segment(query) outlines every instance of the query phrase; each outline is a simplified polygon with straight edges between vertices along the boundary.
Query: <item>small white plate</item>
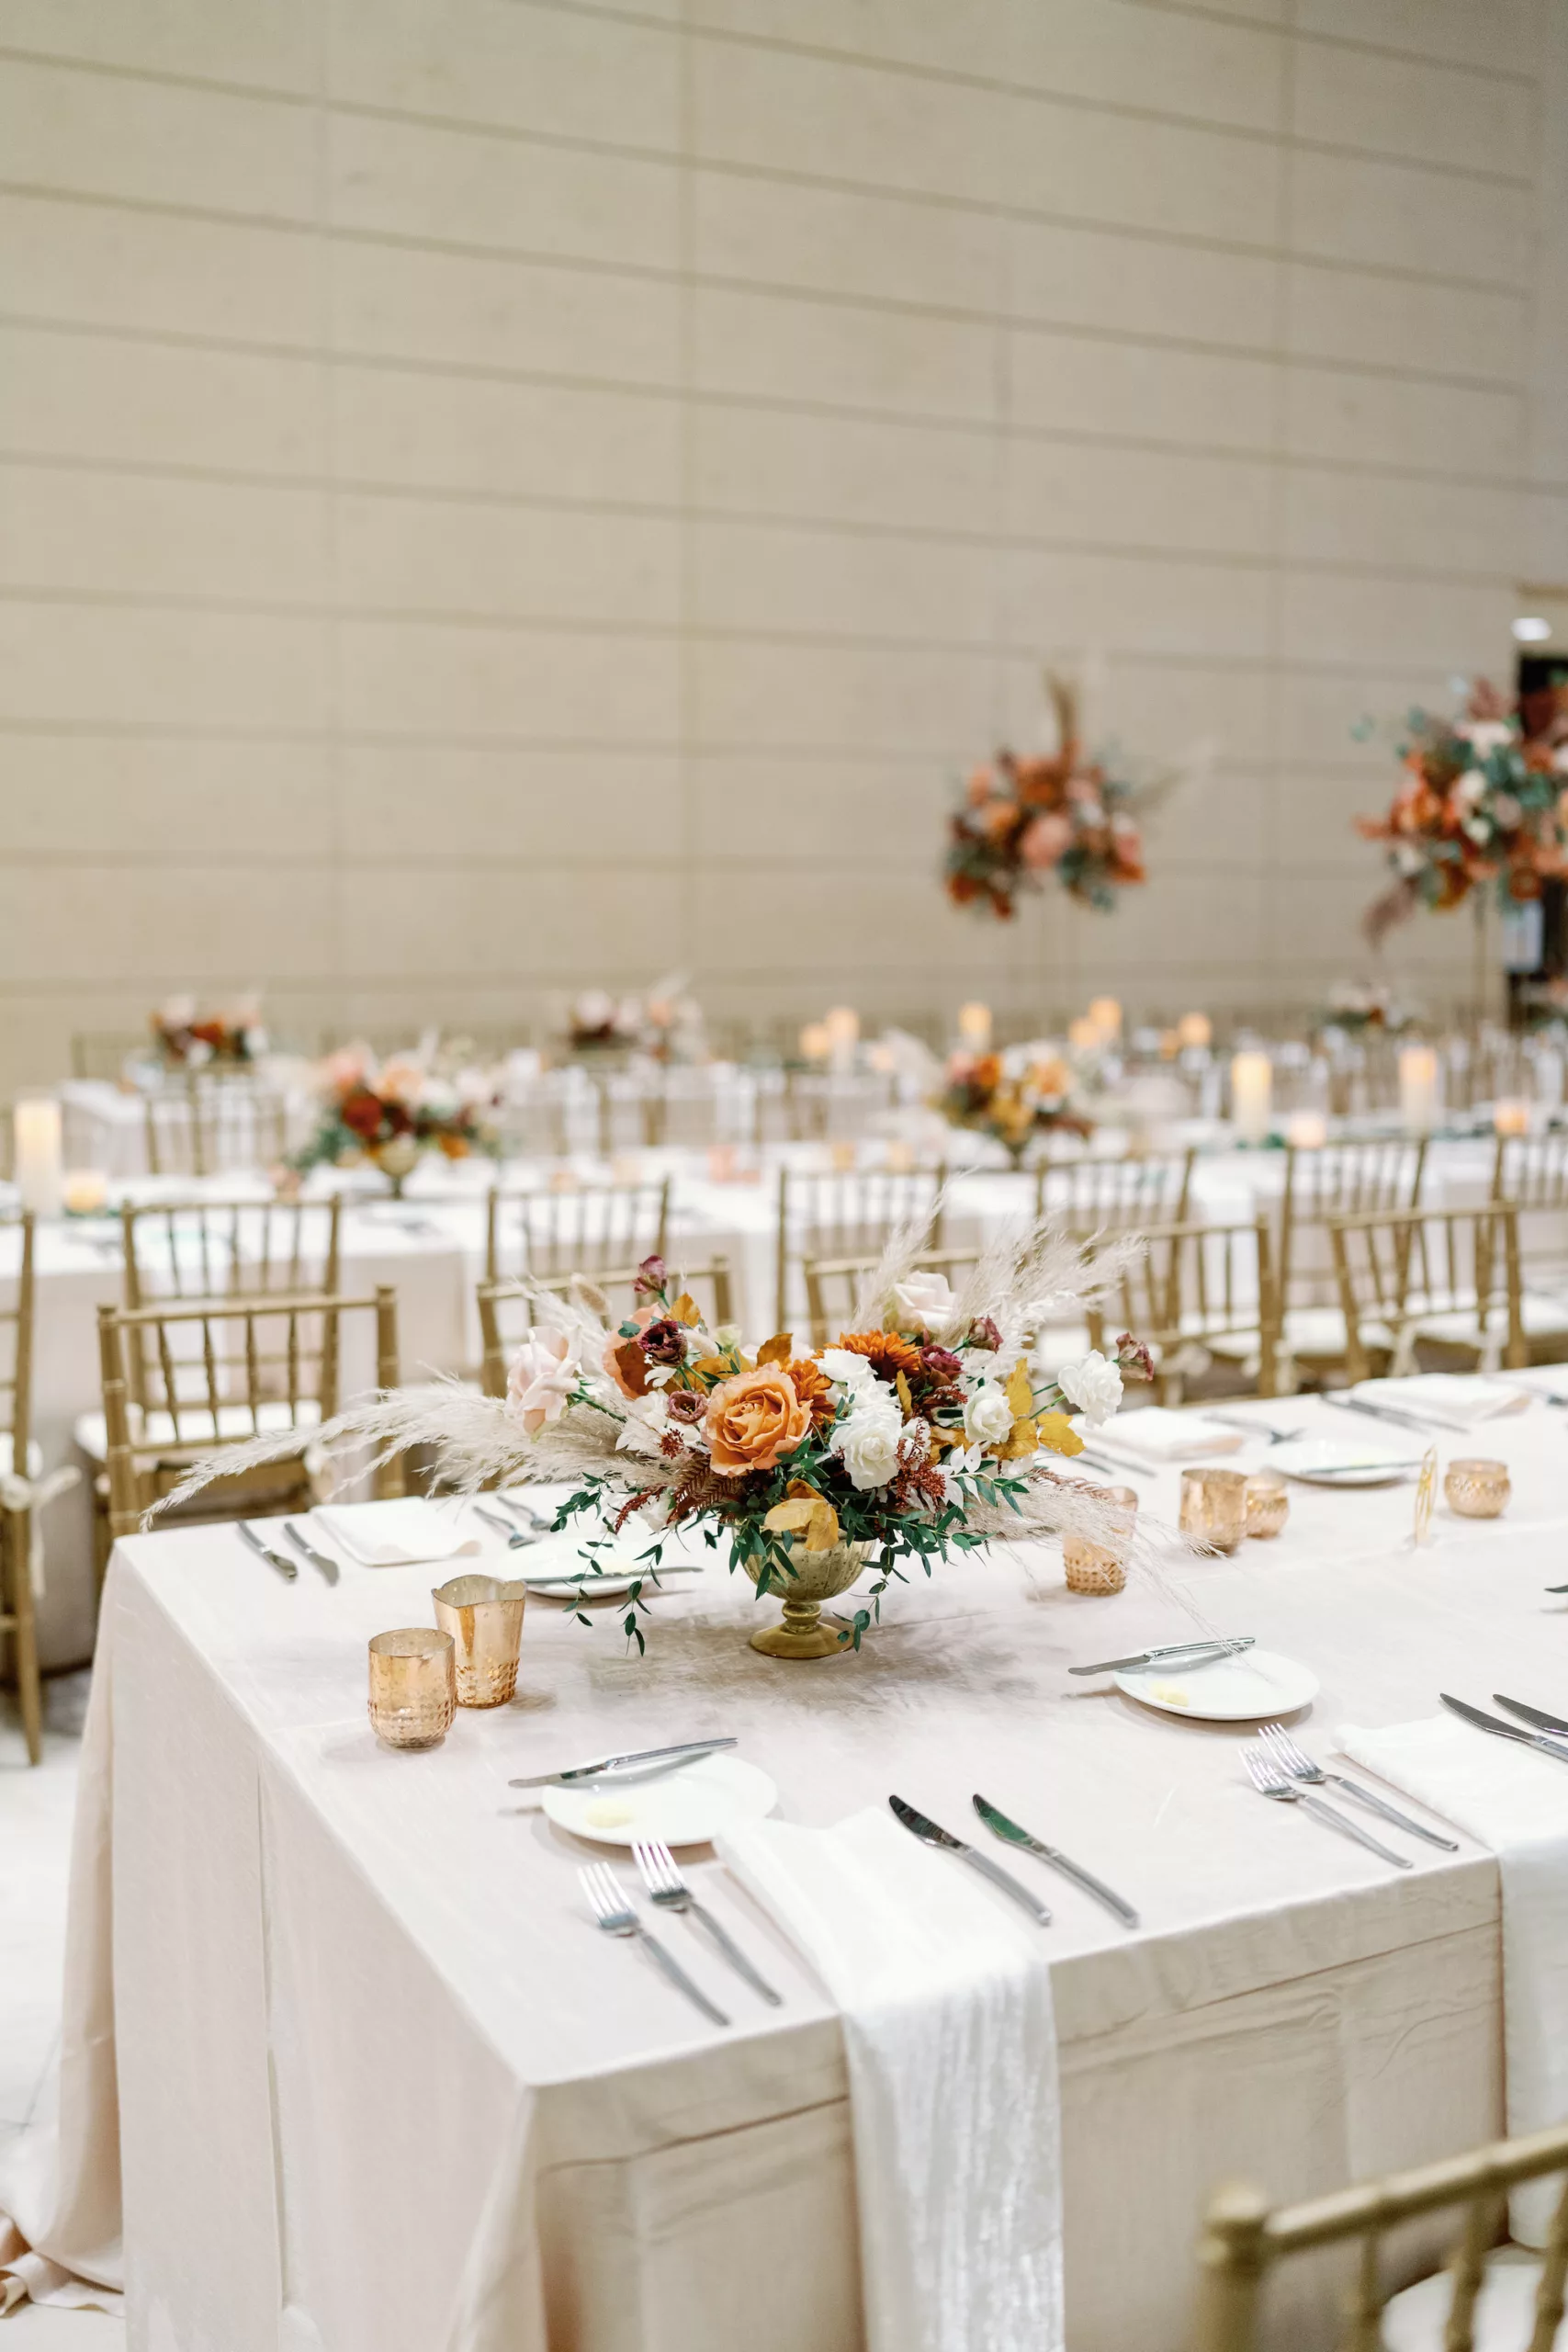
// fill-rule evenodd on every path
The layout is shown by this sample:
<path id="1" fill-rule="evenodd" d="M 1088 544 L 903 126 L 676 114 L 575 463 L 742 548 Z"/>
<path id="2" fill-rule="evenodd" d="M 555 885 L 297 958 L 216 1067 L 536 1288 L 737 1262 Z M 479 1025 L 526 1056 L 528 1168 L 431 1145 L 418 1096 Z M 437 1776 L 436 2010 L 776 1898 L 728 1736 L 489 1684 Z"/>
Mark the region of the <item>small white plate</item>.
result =
<path id="1" fill-rule="evenodd" d="M 1194 1669 L 1181 1670 L 1157 1667 L 1119 1671 L 1112 1677 L 1119 1690 L 1142 1703 L 1166 1713 L 1214 1721 L 1260 1721 L 1288 1713 L 1307 1705 L 1319 1688 L 1317 1678 L 1305 1667 L 1280 1655 L 1257 1648 Z"/>
<path id="2" fill-rule="evenodd" d="M 1266 1466 L 1302 1482 L 1327 1486 L 1360 1487 L 1395 1483 L 1420 1469 L 1423 1449 L 1370 1439 L 1306 1436 L 1269 1448 L 1265 1459 Z"/>
<path id="3" fill-rule="evenodd" d="M 728 1751 L 704 1757 L 669 1772 L 644 1780 L 611 1779 L 590 1784 L 547 1787 L 541 1792 L 541 1807 L 552 1822 L 583 1839 L 626 1848 L 638 1838 L 658 1838 L 672 1847 L 704 1844 L 736 1823 L 765 1816 L 778 1801 L 776 1784 L 761 1770 Z"/>

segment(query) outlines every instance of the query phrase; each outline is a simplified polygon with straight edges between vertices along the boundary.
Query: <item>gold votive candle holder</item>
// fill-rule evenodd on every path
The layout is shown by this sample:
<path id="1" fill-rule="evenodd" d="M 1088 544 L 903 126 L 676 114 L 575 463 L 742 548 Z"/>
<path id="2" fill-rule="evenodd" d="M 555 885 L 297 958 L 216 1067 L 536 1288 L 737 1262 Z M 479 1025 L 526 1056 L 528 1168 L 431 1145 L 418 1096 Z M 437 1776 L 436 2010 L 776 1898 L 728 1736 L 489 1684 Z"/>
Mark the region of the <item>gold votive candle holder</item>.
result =
<path id="1" fill-rule="evenodd" d="M 1105 1596 L 1122 1591 L 1126 1582 L 1126 1555 L 1133 1543 L 1138 1498 L 1136 1490 L 1123 1487 L 1093 1489 L 1098 1498 L 1117 1507 L 1113 1544 L 1108 1547 L 1076 1533 L 1064 1534 L 1063 1552 L 1067 1589 L 1081 1594 Z"/>
<path id="2" fill-rule="evenodd" d="M 487 1708 L 507 1703 L 514 1694 L 527 1588 L 525 1582 L 502 1580 L 485 1573 L 459 1575 L 432 1591 L 437 1626 L 450 1638 L 454 1649 L 456 1698 L 458 1706 Z"/>
<path id="3" fill-rule="evenodd" d="M 1269 1539 L 1278 1537 L 1287 1522 L 1291 1510 L 1287 1480 L 1278 1473 L 1265 1472 L 1247 1474 L 1246 1487 L 1246 1535 L 1250 1538 Z"/>
<path id="4" fill-rule="evenodd" d="M 411 1750 L 433 1748 L 443 1741 L 454 1717 L 456 1700 L 453 1637 L 436 1629 L 419 1627 L 390 1630 L 370 1637 L 368 1715 L 378 1738 L 389 1747 Z"/>
<path id="5" fill-rule="evenodd" d="M 1507 1464 L 1498 1460 L 1481 1458 L 1460 1458 L 1450 1462 L 1444 1477 L 1444 1493 L 1449 1508 L 1458 1515 L 1478 1519 L 1489 1519 L 1501 1515 L 1510 1499 L 1511 1483 Z"/>
<path id="6" fill-rule="evenodd" d="M 1183 1469 L 1180 1483 L 1179 1524 L 1182 1531 L 1207 1550 L 1228 1555 L 1237 1548 L 1247 1530 L 1247 1475 L 1238 1471 L 1200 1466 Z"/>

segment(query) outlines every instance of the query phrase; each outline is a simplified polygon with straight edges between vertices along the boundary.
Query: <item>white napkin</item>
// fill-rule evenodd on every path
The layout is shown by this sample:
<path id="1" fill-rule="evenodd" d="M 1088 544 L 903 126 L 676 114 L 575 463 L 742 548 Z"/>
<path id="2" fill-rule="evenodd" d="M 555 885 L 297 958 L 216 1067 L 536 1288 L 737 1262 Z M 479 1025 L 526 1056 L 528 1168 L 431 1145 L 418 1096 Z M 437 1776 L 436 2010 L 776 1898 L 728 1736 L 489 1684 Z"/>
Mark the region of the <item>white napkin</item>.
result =
<path id="1" fill-rule="evenodd" d="M 1237 1452 L 1246 1441 L 1243 1432 L 1198 1413 L 1149 1406 L 1118 1418 L 1102 1428 L 1093 1429 L 1077 1418 L 1073 1424 L 1092 1449 L 1141 1466 L 1155 1467 Z M 1260 1425 L 1258 1436 L 1267 1434 Z"/>
<path id="2" fill-rule="evenodd" d="M 1502 1888 L 1506 2119 L 1511 2135 L 1533 2132 L 1568 2121 L 1568 1764 L 1481 1733 L 1447 1714 L 1378 1730 L 1344 1726 L 1337 1740 L 1344 1753 L 1468 1832 L 1498 1856 Z M 1526 2244 L 1543 2245 L 1560 2181 L 1517 2190 L 1510 2206 L 1513 2235 Z"/>
<path id="3" fill-rule="evenodd" d="M 1441 1426 L 1465 1430 L 1499 1414 L 1520 1410 L 1525 1400 L 1517 1385 L 1476 1375 L 1433 1374 L 1404 1378 L 1372 1379 L 1359 1384 L 1350 1393 L 1368 1403 L 1384 1405 Z"/>
<path id="4" fill-rule="evenodd" d="M 1056 2052 L 1048 1964 L 1035 1935 L 956 1860 L 924 1849 L 885 1811 L 872 1807 L 824 1831 L 764 1820 L 728 1830 L 714 1841 L 718 1853 L 818 1967 L 842 2012 L 854 2141 L 867 2352 L 1060 2352 L 1064 2344 L 1059 2109 Z"/>
<path id="5" fill-rule="evenodd" d="M 482 1548 L 479 1539 L 449 1508 L 440 1509 L 416 1497 L 343 1506 L 318 1506 L 313 1514 L 328 1534 L 361 1566 L 388 1566 L 425 1562 L 435 1563 L 460 1555 L 479 1554 Z"/>

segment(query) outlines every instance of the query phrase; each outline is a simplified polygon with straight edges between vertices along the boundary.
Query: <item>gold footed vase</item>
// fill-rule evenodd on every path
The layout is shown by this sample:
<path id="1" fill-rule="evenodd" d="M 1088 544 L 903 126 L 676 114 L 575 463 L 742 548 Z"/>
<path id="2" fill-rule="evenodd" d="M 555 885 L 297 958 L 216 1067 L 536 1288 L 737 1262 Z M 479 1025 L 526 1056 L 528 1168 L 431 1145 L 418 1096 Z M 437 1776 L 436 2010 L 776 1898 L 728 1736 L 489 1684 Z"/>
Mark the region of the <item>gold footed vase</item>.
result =
<path id="1" fill-rule="evenodd" d="M 795 1543 L 791 1555 L 792 1574 L 776 1570 L 768 1590 L 783 1601 L 783 1618 L 778 1623 L 761 1629 L 750 1637 L 750 1646 L 769 1657 L 795 1659 L 818 1659 L 837 1655 L 849 1645 L 841 1641 L 837 1630 L 822 1622 L 820 1603 L 848 1590 L 863 1572 L 870 1544 L 840 1544 L 820 1552 L 808 1552 Z M 747 1571 L 755 1585 L 761 1568 L 747 1562 Z"/>

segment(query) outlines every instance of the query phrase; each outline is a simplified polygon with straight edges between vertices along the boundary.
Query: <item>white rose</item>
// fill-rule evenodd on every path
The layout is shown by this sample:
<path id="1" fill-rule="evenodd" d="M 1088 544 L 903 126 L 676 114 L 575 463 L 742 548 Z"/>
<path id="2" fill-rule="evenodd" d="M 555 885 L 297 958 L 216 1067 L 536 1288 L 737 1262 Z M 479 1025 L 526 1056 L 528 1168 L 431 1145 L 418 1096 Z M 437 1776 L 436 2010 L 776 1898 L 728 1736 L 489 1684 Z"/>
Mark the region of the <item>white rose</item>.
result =
<path id="1" fill-rule="evenodd" d="M 625 1400 L 626 1424 L 617 1441 L 617 1449 L 649 1454 L 661 1453 L 660 1440 L 669 1421 L 669 1399 L 661 1390 L 655 1389 L 642 1397 Z"/>
<path id="2" fill-rule="evenodd" d="M 993 1384 L 987 1384 L 975 1390 L 966 1401 L 964 1418 L 964 1429 L 972 1445 L 985 1446 L 1006 1441 L 1010 1435 L 1014 1418 L 1011 1407 L 1003 1389 Z"/>
<path id="3" fill-rule="evenodd" d="M 1082 1413 L 1092 1428 L 1100 1428 L 1116 1413 L 1122 1396 L 1122 1376 L 1117 1364 L 1094 1349 L 1081 1362 L 1060 1368 L 1056 1375 L 1057 1383 L 1071 1404 Z"/>
<path id="4" fill-rule="evenodd" d="M 896 1319 L 899 1329 L 924 1331 L 938 1340 L 949 1335 L 957 1314 L 957 1300 L 945 1276 L 939 1272 L 915 1271 L 894 1287 L 892 1295 Z"/>
<path id="5" fill-rule="evenodd" d="M 853 1486 L 862 1490 L 885 1486 L 896 1474 L 903 1431 L 902 1415 L 896 1398 L 877 1383 L 857 1396 L 851 1414 L 836 1428 L 831 1442 L 833 1451 L 839 1454 Z"/>
<path id="6" fill-rule="evenodd" d="M 1484 758 L 1493 751 L 1506 747 L 1514 741 L 1514 731 L 1509 722 L 1499 720 L 1467 721 L 1456 729 L 1457 734 L 1471 744 L 1478 757 Z"/>
<path id="7" fill-rule="evenodd" d="M 867 1388 L 875 1378 L 868 1359 L 854 1351 L 830 1347 L 820 1350 L 818 1360 L 827 1376 L 854 1396 Z"/>
<path id="8" fill-rule="evenodd" d="M 526 1432 L 533 1435 L 547 1423 L 558 1419 L 577 1381 L 578 1372 L 574 1351 L 567 1332 L 531 1332 L 519 1348 L 510 1368 L 506 1405 L 509 1417 L 521 1422 Z"/>

